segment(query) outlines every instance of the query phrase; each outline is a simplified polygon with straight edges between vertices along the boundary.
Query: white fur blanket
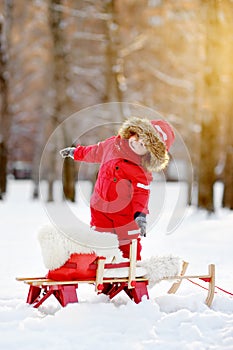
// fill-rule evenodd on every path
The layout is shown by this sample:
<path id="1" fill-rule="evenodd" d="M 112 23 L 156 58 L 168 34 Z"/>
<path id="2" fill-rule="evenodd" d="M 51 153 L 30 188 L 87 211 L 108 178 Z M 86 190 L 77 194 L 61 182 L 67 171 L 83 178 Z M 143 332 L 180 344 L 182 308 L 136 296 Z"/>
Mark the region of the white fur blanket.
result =
<path id="1" fill-rule="evenodd" d="M 119 245 L 117 237 L 115 234 L 99 232 L 86 228 L 84 232 L 76 232 L 78 231 L 71 228 L 60 232 L 56 227 L 50 225 L 46 225 L 39 230 L 38 238 L 41 248 L 43 260 L 46 268 L 53 270 L 62 266 L 69 258 L 72 253 L 96 253 L 97 256 L 102 256 L 106 257 L 107 262 L 111 262 L 113 258 L 116 263 L 129 260 L 123 258 L 121 252 L 118 247 Z M 136 271 L 136 276 L 148 278 L 150 287 L 162 280 L 164 278 L 172 278 L 180 274 L 182 262 L 180 258 L 170 255 L 168 256 L 156 256 L 137 262 Z M 127 277 L 129 269 L 127 268 L 117 268 L 115 269 L 105 269 L 104 273 L 104 277 Z M 75 231 L 75 237 L 77 237 L 77 241 L 69 237 L 69 230 L 72 238 Z"/>
<path id="2" fill-rule="evenodd" d="M 69 237 L 69 232 L 73 238 L 74 228 L 67 228 L 63 231 L 59 230 L 55 227 L 51 225 L 46 225 L 39 230 L 38 237 L 45 267 L 51 270 L 61 267 L 69 258 L 72 253 L 96 253 L 97 256 L 105 256 L 109 262 L 114 256 L 117 262 L 124 260 L 121 252 L 118 247 L 119 245 L 117 235 L 111 233 L 97 232 L 86 227 L 85 231 L 82 229 L 81 233 L 76 229 L 75 235 L 76 241 Z"/>
<path id="3" fill-rule="evenodd" d="M 137 266 L 140 267 L 144 268 L 146 271 L 145 277 L 147 277 L 149 281 L 149 287 L 153 287 L 156 283 L 160 282 L 163 278 L 174 279 L 174 277 L 179 275 L 181 271 L 182 265 L 182 261 L 180 257 L 172 256 L 173 255 L 170 255 L 166 256 L 153 256 L 147 259 L 140 261 L 137 262 Z"/>

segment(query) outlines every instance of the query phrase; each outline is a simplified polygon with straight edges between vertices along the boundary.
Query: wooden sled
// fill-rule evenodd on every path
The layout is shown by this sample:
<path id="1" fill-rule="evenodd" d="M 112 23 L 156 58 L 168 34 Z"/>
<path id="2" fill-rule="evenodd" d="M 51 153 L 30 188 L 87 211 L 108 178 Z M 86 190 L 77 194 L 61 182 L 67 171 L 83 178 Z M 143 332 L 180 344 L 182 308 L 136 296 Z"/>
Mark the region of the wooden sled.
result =
<path id="1" fill-rule="evenodd" d="M 96 270 L 95 277 L 90 279 L 62 280 L 58 281 L 43 277 L 17 277 L 16 280 L 21 281 L 29 285 L 29 290 L 27 298 L 27 303 L 33 305 L 33 307 L 37 308 L 41 305 L 53 294 L 63 307 L 70 303 L 78 302 L 77 291 L 79 283 L 86 283 L 95 285 L 95 290 L 98 294 L 102 293 L 109 296 L 110 300 L 114 297 L 122 291 L 123 291 L 136 303 L 140 303 L 143 297 L 149 298 L 148 290 L 147 288 L 149 281 L 147 277 L 136 277 L 136 260 L 137 240 L 133 240 L 130 249 L 130 258 L 128 262 L 116 263 L 106 263 L 106 259 L 103 257 L 99 257 L 96 259 L 95 266 L 90 267 Z M 169 294 L 176 292 L 180 286 L 183 280 L 198 279 L 208 282 L 208 294 L 205 302 L 210 307 L 214 297 L 215 283 L 215 267 L 213 264 L 209 265 L 209 270 L 207 275 L 185 275 L 188 266 L 188 262 L 184 262 L 180 275 L 171 277 L 175 281 L 168 291 Z M 128 277 L 115 278 L 108 278 L 104 277 L 105 270 L 122 268 L 125 267 L 129 268 Z M 163 278 L 165 280 L 171 278 Z"/>

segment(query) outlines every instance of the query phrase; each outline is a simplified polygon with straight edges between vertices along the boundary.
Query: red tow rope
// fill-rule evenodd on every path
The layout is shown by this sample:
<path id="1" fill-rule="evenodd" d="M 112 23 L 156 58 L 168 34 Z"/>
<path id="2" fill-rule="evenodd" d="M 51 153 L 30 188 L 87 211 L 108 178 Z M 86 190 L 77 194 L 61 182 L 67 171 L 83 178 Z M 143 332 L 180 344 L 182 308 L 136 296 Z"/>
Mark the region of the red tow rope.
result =
<path id="1" fill-rule="evenodd" d="M 188 281 L 206 290 L 207 290 L 209 289 L 203 286 L 198 283 L 195 282 L 190 279 L 187 279 Z M 233 296 L 233 293 L 231 293 L 217 286 L 214 287 L 229 295 Z M 216 290 L 215 293 L 217 293 Z M 202 280 L 204 280 L 203 278 Z M 206 282 L 208 282 L 207 280 Z"/>
<path id="2" fill-rule="evenodd" d="M 215 287 L 223 292 L 232 296 L 233 296 L 233 293 L 231 293 L 217 286 L 215 286 Z"/>

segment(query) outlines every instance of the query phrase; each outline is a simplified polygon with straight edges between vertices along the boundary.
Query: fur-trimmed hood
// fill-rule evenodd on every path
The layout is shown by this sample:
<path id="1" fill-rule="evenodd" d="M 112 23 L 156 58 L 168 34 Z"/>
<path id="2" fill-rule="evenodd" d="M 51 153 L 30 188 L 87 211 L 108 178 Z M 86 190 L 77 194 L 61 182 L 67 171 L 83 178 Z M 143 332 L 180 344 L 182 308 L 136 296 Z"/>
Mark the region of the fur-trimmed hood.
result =
<path id="1" fill-rule="evenodd" d="M 141 138 L 145 145 L 149 153 L 142 157 L 142 163 L 145 168 L 150 171 L 160 171 L 166 167 L 168 163 L 169 159 L 168 151 L 170 147 L 174 140 L 174 133 L 170 124 L 165 121 L 161 120 L 157 120 L 149 121 L 148 119 L 136 117 L 131 117 L 124 122 L 119 131 L 119 135 L 124 139 L 128 139 L 132 136 L 136 134 Z"/>

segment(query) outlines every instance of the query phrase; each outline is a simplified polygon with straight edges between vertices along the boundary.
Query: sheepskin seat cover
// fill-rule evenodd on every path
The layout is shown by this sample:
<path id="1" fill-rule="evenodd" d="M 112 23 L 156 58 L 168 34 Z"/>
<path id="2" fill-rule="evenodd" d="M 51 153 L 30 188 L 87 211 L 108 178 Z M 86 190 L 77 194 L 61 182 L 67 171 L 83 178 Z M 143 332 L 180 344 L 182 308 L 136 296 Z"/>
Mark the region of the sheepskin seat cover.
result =
<path id="1" fill-rule="evenodd" d="M 39 230 L 38 238 L 41 247 L 42 255 L 45 267 L 49 269 L 47 277 L 56 280 L 75 280 L 79 279 L 86 280 L 96 277 L 96 270 L 94 263 L 97 257 L 102 256 L 106 257 L 106 262 L 112 262 L 113 258 L 116 263 L 128 261 L 128 259 L 124 259 L 119 249 L 117 236 L 111 233 L 97 232 L 87 228 L 85 232 L 77 233 L 75 240 L 63 233 L 70 231 L 66 228 L 64 232 L 51 225 L 46 225 Z M 182 261 L 179 257 L 170 255 L 168 256 L 153 256 L 147 259 L 137 262 L 136 269 L 136 277 L 144 277 L 148 279 L 149 283 L 149 287 L 152 287 L 164 278 L 168 278 L 172 279 L 176 276 L 180 274 Z M 104 278 L 128 277 L 129 268 L 112 268 L 104 270 Z M 71 234 L 74 238 L 74 229 L 70 229 Z"/>
<path id="2" fill-rule="evenodd" d="M 60 267 L 69 259 L 71 254 L 75 253 L 86 254 L 91 254 L 95 253 L 96 256 L 102 256 L 106 257 L 107 261 L 111 261 L 114 256 L 118 260 L 122 261 L 122 254 L 120 250 L 117 235 L 106 232 L 98 232 L 87 227 L 80 232 L 78 229 L 72 228 L 59 229 L 56 227 L 48 224 L 40 228 L 38 234 L 38 238 L 41 249 L 43 260 L 46 268 L 51 269 L 55 269 Z"/>
<path id="3" fill-rule="evenodd" d="M 100 233 L 87 228 L 82 228 L 82 232 L 73 228 L 66 228 L 64 231 L 50 225 L 46 225 L 39 230 L 38 237 L 45 266 L 49 269 L 48 273 L 46 277 L 55 280 L 74 280 L 78 279 L 87 280 L 96 276 L 96 270 L 94 262 L 98 256 L 104 256 L 109 263 L 114 258 L 119 261 L 124 260 L 121 252 L 118 247 L 119 243 L 118 242 L 117 236 L 111 233 Z M 75 230 L 75 241 L 73 238 Z"/>

